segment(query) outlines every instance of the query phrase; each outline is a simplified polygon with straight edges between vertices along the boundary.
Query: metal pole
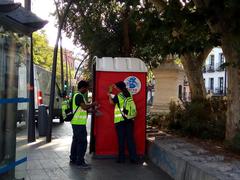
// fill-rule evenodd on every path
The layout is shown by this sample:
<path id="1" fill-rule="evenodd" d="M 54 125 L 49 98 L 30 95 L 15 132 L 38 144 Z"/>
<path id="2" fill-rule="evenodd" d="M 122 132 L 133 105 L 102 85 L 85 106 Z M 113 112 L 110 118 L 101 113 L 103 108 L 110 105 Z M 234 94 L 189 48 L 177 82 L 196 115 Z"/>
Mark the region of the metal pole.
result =
<path id="1" fill-rule="evenodd" d="M 30 54 L 29 71 L 29 97 L 30 99 L 28 111 L 28 142 L 34 142 L 35 140 L 35 106 L 34 89 L 34 75 L 33 50 L 33 40 L 32 35 L 31 33 L 30 40 L 31 41 L 30 48 Z M 31 0 L 25 0 L 24 3 L 25 8 L 30 11 L 31 11 Z"/>
<path id="2" fill-rule="evenodd" d="M 72 87 L 71 80 L 72 80 L 71 67 L 69 63 L 69 77 L 70 75 L 69 79 L 70 83 L 70 87 Z"/>
<path id="3" fill-rule="evenodd" d="M 65 48 L 64 52 L 66 65 L 66 80 L 68 85 L 68 61 L 67 63 L 68 59 L 67 56 L 67 52 Z"/>
<path id="4" fill-rule="evenodd" d="M 227 86 L 226 88 L 227 82 L 227 71 L 226 66 L 224 70 L 225 75 L 224 82 L 224 94 L 226 97 L 227 93 Z"/>
<path id="5" fill-rule="evenodd" d="M 52 68 L 51 86 L 50 95 L 49 112 L 49 118 L 47 126 L 48 126 L 46 140 L 47 142 L 51 142 L 52 127 L 52 123 L 54 107 L 55 88 L 56 76 L 57 57 L 58 47 L 58 43 L 61 29 L 60 31 L 59 29 L 58 34 L 58 35 L 54 49 L 53 63 Z"/>
<path id="6" fill-rule="evenodd" d="M 64 76 L 63 61 L 63 56 L 62 41 L 62 34 L 60 34 L 60 61 L 61 65 L 60 63 L 61 67 L 61 93 L 65 92 L 64 91 Z M 57 2 L 54 0 L 55 6 L 56 6 L 56 10 L 58 17 L 58 21 L 60 24 L 61 16 L 58 8 L 59 6 L 59 1 Z"/>
<path id="7" fill-rule="evenodd" d="M 61 88 L 63 94 L 64 88 L 64 76 L 63 61 L 63 56 L 62 41 L 62 36 L 60 36 L 60 54 L 61 58 L 60 56 L 61 66 Z"/>
<path id="8" fill-rule="evenodd" d="M 28 142 L 34 142 L 35 140 L 35 106 L 34 89 L 34 71 L 33 54 L 33 40 L 32 35 L 31 33 L 30 42 L 31 40 L 30 51 L 31 51 L 30 53 L 29 70 L 29 97 L 30 99 L 28 111 Z"/>
<path id="9" fill-rule="evenodd" d="M 27 10 L 31 11 L 31 0 L 24 0 L 24 6 Z"/>

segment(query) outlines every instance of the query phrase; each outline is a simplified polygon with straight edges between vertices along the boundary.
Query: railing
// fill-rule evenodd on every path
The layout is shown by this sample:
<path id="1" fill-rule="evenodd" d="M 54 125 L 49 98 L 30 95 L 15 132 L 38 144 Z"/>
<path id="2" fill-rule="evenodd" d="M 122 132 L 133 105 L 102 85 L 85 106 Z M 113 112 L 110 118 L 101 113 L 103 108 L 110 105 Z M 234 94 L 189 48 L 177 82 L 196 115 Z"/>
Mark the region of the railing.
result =
<path id="1" fill-rule="evenodd" d="M 217 95 L 224 95 L 224 90 L 221 88 L 215 88 L 214 94 Z"/>
<path id="2" fill-rule="evenodd" d="M 212 95 L 221 96 L 225 95 L 224 94 L 224 89 L 218 87 L 214 89 L 214 88 L 207 87 L 206 90 L 206 91 L 208 94 L 212 93 Z"/>
<path id="3" fill-rule="evenodd" d="M 215 71 L 214 66 L 215 65 L 207 65 L 206 67 L 206 71 L 209 72 L 214 72 Z"/>
<path id="4" fill-rule="evenodd" d="M 224 68 L 223 63 L 217 63 L 216 68 L 217 66 L 216 71 L 224 71 L 225 70 L 225 66 Z"/>

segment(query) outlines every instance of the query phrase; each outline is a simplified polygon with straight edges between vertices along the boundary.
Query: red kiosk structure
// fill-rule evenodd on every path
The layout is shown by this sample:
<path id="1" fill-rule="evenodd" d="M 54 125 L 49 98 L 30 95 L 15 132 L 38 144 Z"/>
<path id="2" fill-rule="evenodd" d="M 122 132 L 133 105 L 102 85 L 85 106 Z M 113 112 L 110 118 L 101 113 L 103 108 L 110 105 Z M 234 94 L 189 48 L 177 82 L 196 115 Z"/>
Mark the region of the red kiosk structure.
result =
<path id="1" fill-rule="evenodd" d="M 129 91 L 133 94 L 133 98 L 136 104 L 138 113 L 135 120 L 134 129 L 134 134 L 136 145 L 137 150 L 137 154 L 141 156 L 145 154 L 146 138 L 146 84 L 147 68 L 143 61 L 139 59 L 135 58 L 114 58 L 104 57 L 102 58 L 96 58 L 95 70 L 94 75 L 94 85 L 93 100 L 98 102 L 101 105 L 99 109 L 101 112 L 101 116 L 93 116 L 92 123 L 92 128 L 90 146 L 90 151 L 94 153 L 96 157 L 101 157 L 116 156 L 118 152 L 118 148 L 116 131 L 114 125 L 114 106 L 109 103 L 108 94 L 108 89 L 110 85 L 115 83 L 119 81 L 124 81 L 126 84 Z"/>

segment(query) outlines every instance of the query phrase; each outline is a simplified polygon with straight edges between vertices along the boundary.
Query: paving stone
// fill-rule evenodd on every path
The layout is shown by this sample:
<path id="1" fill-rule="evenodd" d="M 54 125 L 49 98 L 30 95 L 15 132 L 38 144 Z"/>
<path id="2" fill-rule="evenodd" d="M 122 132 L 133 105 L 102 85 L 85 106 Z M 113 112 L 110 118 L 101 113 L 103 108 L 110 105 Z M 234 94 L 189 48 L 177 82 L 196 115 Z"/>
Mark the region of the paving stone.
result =
<path id="1" fill-rule="evenodd" d="M 30 175 L 26 175 L 24 180 L 31 180 L 29 176 Z"/>
<path id="2" fill-rule="evenodd" d="M 230 164 L 228 167 L 227 165 L 223 166 L 219 166 L 218 169 L 222 172 L 232 171 L 233 169 Z"/>
<path id="3" fill-rule="evenodd" d="M 199 151 L 198 149 L 196 153 L 199 155 L 205 154 L 209 151 L 203 150 L 205 149 L 200 149 Z"/>
<path id="4" fill-rule="evenodd" d="M 27 162 L 27 168 L 28 170 L 32 170 L 43 169 L 43 166 L 42 168 L 41 164 L 39 160 L 31 160 Z"/>
<path id="5" fill-rule="evenodd" d="M 172 144 L 174 145 L 169 145 L 169 149 L 170 147 L 173 151 L 174 150 L 178 148 L 177 144 Z"/>
<path id="6" fill-rule="evenodd" d="M 58 159 L 59 158 L 56 152 L 52 151 L 48 151 L 50 150 L 46 151 L 43 151 L 43 156 L 44 154 L 45 159 Z"/>
<path id="7" fill-rule="evenodd" d="M 58 163 L 54 160 L 52 159 L 48 159 L 50 160 L 39 160 L 43 168 L 45 169 L 58 168 L 59 167 Z"/>
<path id="8" fill-rule="evenodd" d="M 44 159 L 45 158 L 43 154 L 40 152 L 36 153 L 29 153 L 28 156 L 28 160 L 37 160 Z"/>
<path id="9" fill-rule="evenodd" d="M 50 180 L 50 177 L 46 175 L 29 175 L 29 178 L 32 180 Z"/>
<path id="10" fill-rule="evenodd" d="M 40 170 L 27 170 L 27 174 L 30 175 L 47 175 L 46 172 L 42 169 L 38 169 Z"/>
<path id="11" fill-rule="evenodd" d="M 64 172 L 62 169 L 58 168 L 50 168 L 52 169 L 48 168 L 50 169 L 45 169 L 47 175 L 52 179 L 63 179 L 63 180 L 68 178 L 67 174 L 65 173 Z"/>
<path id="12" fill-rule="evenodd" d="M 191 156 L 193 154 L 189 151 L 184 151 L 183 154 L 187 156 Z"/>

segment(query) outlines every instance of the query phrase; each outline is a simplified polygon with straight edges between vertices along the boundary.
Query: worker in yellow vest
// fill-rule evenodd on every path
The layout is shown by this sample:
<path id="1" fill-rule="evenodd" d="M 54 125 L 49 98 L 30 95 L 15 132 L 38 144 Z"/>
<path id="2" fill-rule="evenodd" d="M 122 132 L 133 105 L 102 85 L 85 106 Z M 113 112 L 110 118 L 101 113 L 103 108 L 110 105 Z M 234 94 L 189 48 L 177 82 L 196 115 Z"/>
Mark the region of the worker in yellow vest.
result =
<path id="1" fill-rule="evenodd" d="M 118 140 L 118 157 L 117 162 L 120 163 L 124 163 L 125 161 L 125 140 L 127 143 L 127 145 L 131 163 L 137 163 L 137 159 L 136 148 L 133 134 L 134 124 L 134 119 L 136 115 L 136 107 L 133 100 L 132 96 L 128 90 L 127 91 L 126 84 L 122 81 L 120 81 L 109 87 L 109 99 L 110 103 L 115 105 L 114 114 L 114 122 L 117 134 Z M 113 86 L 116 90 L 117 88 L 118 94 L 116 95 L 115 96 L 112 92 L 112 88 Z M 132 107 L 133 108 L 128 108 L 128 107 Z"/>
<path id="2" fill-rule="evenodd" d="M 85 81 L 81 80 L 78 84 L 78 92 L 73 95 L 72 104 L 73 105 L 72 110 L 75 113 L 71 121 L 71 123 L 73 131 L 73 137 L 71 146 L 70 159 L 70 163 L 82 168 L 90 168 L 90 165 L 86 163 L 84 157 L 86 152 L 87 146 L 87 132 L 86 128 L 87 118 L 87 111 L 93 109 L 96 104 L 97 103 L 87 104 L 84 94 L 88 92 L 89 85 L 87 81 Z"/>

